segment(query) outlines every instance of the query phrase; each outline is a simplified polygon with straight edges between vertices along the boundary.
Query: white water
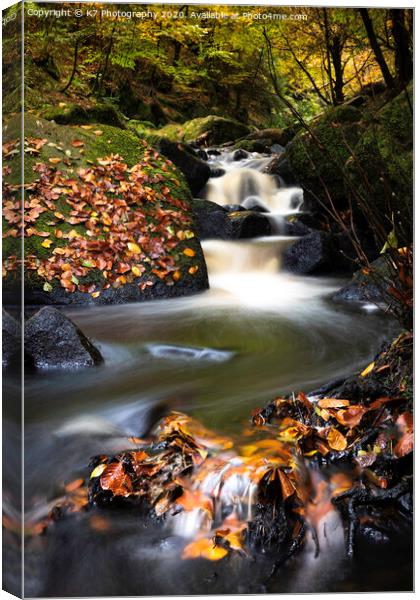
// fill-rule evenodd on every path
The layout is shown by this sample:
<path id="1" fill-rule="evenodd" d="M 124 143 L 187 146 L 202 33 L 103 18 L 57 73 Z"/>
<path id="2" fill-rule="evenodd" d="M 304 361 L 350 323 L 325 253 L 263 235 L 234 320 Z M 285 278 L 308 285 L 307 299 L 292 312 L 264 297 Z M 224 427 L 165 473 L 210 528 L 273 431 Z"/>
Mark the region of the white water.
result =
<path id="1" fill-rule="evenodd" d="M 225 173 L 222 177 L 210 179 L 205 189 L 205 198 L 222 206 L 230 204 L 238 204 L 248 209 L 258 206 L 268 211 L 266 215 L 270 222 L 274 234 L 282 234 L 285 216 L 298 212 L 303 202 L 303 192 L 301 188 L 295 187 L 285 187 L 280 178 L 261 172 L 273 158 L 263 157 L 254 153 L 247 158 L 237 161 L 233 161 L 233 153 L 226 152 L 220 156 L 211 158 L 209 162 L 213 167 L 224 169 Z"/>

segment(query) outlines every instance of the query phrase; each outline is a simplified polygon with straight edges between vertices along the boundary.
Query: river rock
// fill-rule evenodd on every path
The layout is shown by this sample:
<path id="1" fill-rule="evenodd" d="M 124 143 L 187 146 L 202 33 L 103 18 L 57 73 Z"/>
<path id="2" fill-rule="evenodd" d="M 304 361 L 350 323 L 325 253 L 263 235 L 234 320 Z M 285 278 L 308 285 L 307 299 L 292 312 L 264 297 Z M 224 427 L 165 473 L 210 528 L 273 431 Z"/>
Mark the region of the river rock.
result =
<path id="1" fill-rule="evenodd" d="M 271 235 L 271 228 L 270 221 L 262 214 L 246 210 L 247 211 L 241 211 L 230 213 L 228 216 L 232 225 L 232 239 L 244 239 Z"/>
<path id="2" fill-rule="evenodd" d="M 216 178 L 221 177 L 225 174 L 225 170 L 222 168 L 212 168 L 210 173 L 210 177 L 212 178 Z"/>
<path id="3" fill-rule="evenodd" d="M 391 277 L 390 269 L 385 257 L 383 255 L 371 263 L 371 271 L 367 273 L 366 269 L 361 269 L 356 272 L 350 282 L 333 295 L 333 300 L 340 302 L 360 302 L 364 303 L 369 302 L 375 303 L 380 302 L 387 302 L 392 300 L 390 296 L 386 293 L 387 286 L 386 279 Z"/>
<path id="4" fill-rule="evenodd" d="M 270 146 L 262 142 L 263 141 L 255 140 L 244 139 L 237 142 L 234 146 L 234 150 L 241 150 L 245 151 L 249 153 L 270 154 L 272 153 Z"/>
<path id="5" fill-rule="evenodd" d="M 300 128 L 298 125 L 291 125 L 281 129 L 279 128 L 272 128 L 255 131 L 247 135 L 245 139 L 250 140 L 258 140 L 263 143 L 269 146 L 276 144 L 278 144 L 284 147 L 291 141 L 296 134 Z"/>
<path id="6" fill-rule="evenodd" d="M 183 124 L 182 131 L 184 141 L 194 140 L 201 146 L 215 146 L 234 141 L 248 134 L 250 130 L 248 126 L 233 119 L 222 117 L 215 115 L 210 115 L 206 117 L 196 118 Z"/>
<path id="7" fill-rule="evenodd" d="M 237 149 L 239 150 L 235 150 L 232 157 L 234 161 L 237 161 L 245 159 L 249 156 L 248 152 L 243 149 Z"/>
<path id="8" fill-rule="evenodd" d="M 279 177 L 282 182 L 287 186 L 297 185 L 296 177 L 293 173 L 288 160 L 286 157 L 285 153 L 281 153 L 273 157 L 273 158 L 265 168 L 262 172 Z"/>
<path id="9" fill-rule="evenodd" d="M 322 222 L 314 215 L 308 212 L 299 212 L 286 217 L 285 222 L 284 235 L 293 236 L 303 236 L 322 229 Z"/>
<path id="10" fill-rule="evenodd" d="M 233 212 L 237 212 L 246 211 L 247 209 L 243 206 L 239 204 L 226 204 L 228 205 L 224 205 L 224 209 L 228 211 L 229 213 Z"/>
<path id="11" fill-rule="evenodd" d="M 337 253 L 334 244 L 332 236 L 323 232 L 313 232 L 300 239 L 286 250 L 284 254 L 284 265 L 287 270 L 297 274 L 302 274 L 325 273 L 335 270 L 335 260 Z"/>
<path id="12" fill-rule="evenodd" d="M 195 155 L 194 151 L 185 144 L 171 141 L 166 138 L 161 138 L 156 146 L 160 153 L 171 160 L 175 165 L 184 175 L 190 188 L 192 194 L 197 195 L 204 187 L 211 175 L 210 167 L 202 160 Z"/>
<path id="13" fill-rule="evenodd" d="M 2 312 L 2 364 L 3 368 L 8 368 L 19 365 L 21 349 L 21 327 L 17 320 L 13 318 L 10 314 L 3 309 Z"/>
<path id="14" fill-rule="evenodd" d="M 24 336 L 25 350 L 32 359 L 35 369 L 76 369 L 99 364 L 104 361 L 99 351 L 73 322 L 58 310 L 52 307 L 44 307 L 37 312 L 26 322 Z"/>
<path id="15" fill-rule="evenodd" d="M 232 235 L 232 225 L 226 209 L 218 204 L 207 200 L 199 199 L 193 199 L 193 208 L 198 235 L 200 240 L 213 239 L 231 239 Z"/>

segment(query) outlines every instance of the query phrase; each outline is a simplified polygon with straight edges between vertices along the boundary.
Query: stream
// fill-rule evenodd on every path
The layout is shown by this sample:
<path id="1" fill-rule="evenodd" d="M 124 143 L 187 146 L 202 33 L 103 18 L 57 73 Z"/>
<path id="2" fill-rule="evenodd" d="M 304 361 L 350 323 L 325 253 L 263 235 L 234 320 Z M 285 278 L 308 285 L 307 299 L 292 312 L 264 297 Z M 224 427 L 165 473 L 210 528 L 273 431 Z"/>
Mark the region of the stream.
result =
<path id="1" fill-rule="evenodd" d="M 51 373 L 26 379 L 25 414 L 25 475 L 27 514 L 32 518 L 43 512 L 61 484 L 83 474 L 91 456 L 136 447 L 127 437 L 146 435 L 160 417 L 174 410 L 189 414 L 211 429 L 240 439 L 251 411 L 279 395 L 294 391 L 311 391 L 329 381 L 362 369 L 395 331 L 395 324 L 373 307 L 335 305 L 329 298 L 345 281 L 337 278 L 296 276 L 282 270 L 282 251 L 296 239 L 281 235 L 286 215 L 299 211 L 303 192 L 298 188 L 285 188 L 280 181 L 261 172 L 270 158 L 256 154 L 236 162 L 228 152 L 209 158 L 211 166 L 225 169 L 225 175 L 210 180 L 205 197 L 221 204 L 259 205 L 268 209 L 273 236 L 237 241 L 204 240 L 203 247 L 209 272 L 210 290 L 196 296 L 134 304 L 65 309 L 65 313 L 96 343 L 105 358 L 103 366 L 74 373 Z M 77 596 L 230 593 L 366 591 L 410 589 L 411 565 L 405 566 L 405 550 L 381 548 L 350 561 L 345 556 L 342 526 L 335 511 L 326 516 L 319 558 L 315 558 L 313 541 L 269 578 L 272 562 L 263 556 L 253 559 L 236 555 L 217 563 L 179 558 L 187 537 L 174 531 L 148 528 L 134 510 L 106 512 L 107 527 L 91 527 L 92 516 L 88 512 L 57 522 L 46 534 L 29 540 L 26 549 L 26 596 Z"/>

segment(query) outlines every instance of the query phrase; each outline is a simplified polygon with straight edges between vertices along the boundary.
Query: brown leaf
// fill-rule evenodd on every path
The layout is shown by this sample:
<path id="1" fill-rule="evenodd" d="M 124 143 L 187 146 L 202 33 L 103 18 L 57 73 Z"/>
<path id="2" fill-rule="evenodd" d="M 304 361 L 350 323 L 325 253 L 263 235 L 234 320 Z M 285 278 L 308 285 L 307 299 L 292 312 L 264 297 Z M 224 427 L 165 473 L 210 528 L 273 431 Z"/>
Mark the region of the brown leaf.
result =
<path id="1" fill-rule="evenodd" d="M 279 468 L 278 472 L 280 480 L 283 498 L 285 500 L 289 497 L 294 494 L 296 490 L 294 486 L 287 475 L 280 469 Z"/>
<path id="2" fill-rule="evenodd" d="M 406 432 L 401 438 L 396 445 L 394 449 L 394 455 L 399 458 L 400 458 L 412 452 L 414 447 L 414 432 Z"/>
<path id="3" fill-rule="evenodd" d="M 109 464 L 100 478 L 100 484 L 103 489 L 112 491 L 114 495 L 128 497 L 132 491 L 132 483 L 129 477 L 126 473 L 122 461 Z"/>

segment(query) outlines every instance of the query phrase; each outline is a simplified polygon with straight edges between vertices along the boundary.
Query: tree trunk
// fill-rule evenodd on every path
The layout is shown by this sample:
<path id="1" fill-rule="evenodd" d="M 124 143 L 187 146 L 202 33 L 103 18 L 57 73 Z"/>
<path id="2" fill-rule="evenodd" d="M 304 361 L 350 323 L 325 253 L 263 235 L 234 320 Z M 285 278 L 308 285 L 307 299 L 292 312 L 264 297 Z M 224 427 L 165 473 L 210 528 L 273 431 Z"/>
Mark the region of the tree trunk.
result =
<path id="1" fill-rule="evenodd" d="M 332 63 L 334 68 L 335 77 L 334 82 L 334 104 L 340 104 L 344 102 L 344 82 L 343 75 L 342 56 L 341 58 L 342 51 L 341 40 L 339 36 L 334 36 L 331 45 L 330 50 Z"/>
<path id="2" fill-rule="evenodd" d="M 72 72 L 69 79 L 67 83 L 60 91 L 62 93 L 66 92 L 72 84 L 77 69 L 78 55 L 79 43 L 79 39 L 77 38 L 75 43 L 74 54 L 73 65 Z"/>
<path id="3" fill-rule="evenodd" d="M 385 82 L 388 88 L 394 88 L 394 80 L 389 70 L 388 66 L 384 57 L 377 38 L 375 33 L 371 19 L 367 8 L 360 8 L 359 12 L 363 21 L 364 25 L 370 44 L 375 56 L 375 58 L 380 68 Z"/>
<path id="4" fill-rule="evenodd" d="M 410 46 L 411 44 L 410 33 L 405 26 L 405 9 L 391 9 L 392 28 L 392 32 L 395 44 L 395 67 L 398 80 L 403 87 L 413 78 L 413 60 Z"/>

